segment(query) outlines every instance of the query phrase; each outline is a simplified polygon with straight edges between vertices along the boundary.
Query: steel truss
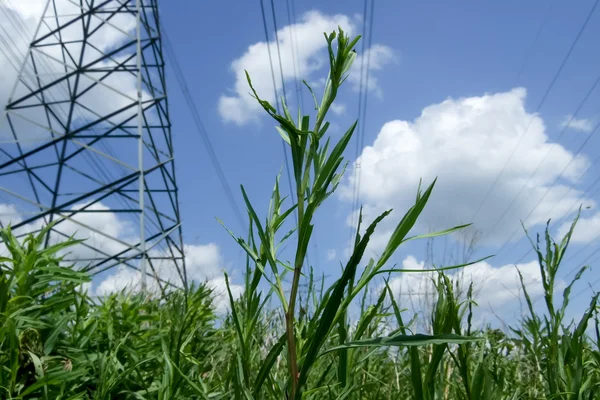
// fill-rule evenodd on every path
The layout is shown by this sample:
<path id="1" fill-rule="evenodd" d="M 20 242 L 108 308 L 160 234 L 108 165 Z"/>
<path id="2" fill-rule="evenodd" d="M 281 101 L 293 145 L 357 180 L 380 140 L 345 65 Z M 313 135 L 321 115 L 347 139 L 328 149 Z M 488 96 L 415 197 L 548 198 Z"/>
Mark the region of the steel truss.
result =
<path id="1" fill-rule="evenodd" d="M 125 266 L 140 271 L 142 289 L 147 287 L 146 276 L 152 277 L 162 291 L 166 282 L 187 287 L 182 234 L 174 159 L 157 0 L 49 0 L 20 69 L 0 126 L 0 193 L 18 213 L 9 221 L 14 231 L 21 235 L 37 231 L 47 224 L 55 224 L 45 242 L 46 246 L 73 235 L 86 241 L 71 249 L 68 258 L 93 274 L 104 274 L 112 268 Z"/>

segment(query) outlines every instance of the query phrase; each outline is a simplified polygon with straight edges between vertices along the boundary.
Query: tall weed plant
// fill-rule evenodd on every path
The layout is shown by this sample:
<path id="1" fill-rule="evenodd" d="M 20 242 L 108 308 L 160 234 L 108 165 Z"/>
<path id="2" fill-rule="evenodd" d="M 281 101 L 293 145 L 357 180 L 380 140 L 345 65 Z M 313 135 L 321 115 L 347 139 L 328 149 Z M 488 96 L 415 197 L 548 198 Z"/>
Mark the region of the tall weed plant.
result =
<path id="1" fill-rule="evenodd" d="M 242 185 L 242 193 L 250 220 L 249 238 L 245 239 L 231 234 L 248 255 L 253 280 L 246 280 L 246 309 L 254 312 L 243 318 L 231 296 L 232 319 L 237 333 L 240 350 L 235 385 L 237 398 L 257 398 L 261 395 L 263 383 L 271 378 L 272 365 L 285 348 L 288 371 L 286 379 L 276 385 L 289 399 L 318 398 L 331 389 L 330 385 L 320 386 L 318 375 L 315 371 L 319 358 L 334 351 L 339 358 L 337 390 L 340 396 L 349 396 L 360 383 L 353 380 L 353 349 L 363 347 L 408 346 L 437 343 L 436 358 L 441 357 L 447 343 L 468 341 L 469 339 L 451 332 L 442 331 L 431 336 L 396 333 L 390 336 L 364 337 L 366 327 L 375 316 L 376 308 L 362 320 L 353 335 L 347 329 L 348 310 L 353 301 L 379 275 L 410 271 L 385 267 L 399 246 L 406 241 L 449 234 L 467 226 L 463 225 L 437 233 L 408 237 L 432 192 L 435 181 L 424 191 L 418 190 L 415 203 L 398 223 L 380 258 L 367 260 L 361 272 L 360 267 L 367 246 L 379 223 L 390 214 L 389 210 L 380 215 L 361 233 L 362 210 L 352 251 L 339 279 L 327 289 L 316 303 L 313 314 L 298 321 L 297 306 L 301 278 L 306 276 L 305 259 L 314 228 L 314 215 L 321 205 L 338 187 L 346 167 L 343 154 L 353 135 L 358 122 L 353 123 L 336 144 L 326 135 L 329 127 L 326 117 L 356 58 L 355 46 L 360 37 L 352 39 L 341 29 L 326 35 L 330 67 L 324 90 L 320 102 L 308 83 L 304 82 L 313 97 L 316 114 L 312 125 L 310 115 L 303 115 L 298 110 L 298 117 L 294 119 L 283 98 L 282 103 L 283 114 L 279 114 L 274 106 L 262 99 L 253 87 L 250 76 L 246 73 L 249 86 L 255 98 L 266 112 L 277 124 L 276 129 L 287 145 L 291 154 L 296 203 L 286 207 L 279 191 L 279 177 L 275 182 L 268 214 L 263 223 Z M 279 301 L 285 320 L 285 332 L 270 349 L 256 377 L 250 377 L 252 369 L 247 368 L 251 361 L 247 357 L 247 348 L 260 307 L 260 295 L 256 293 L 261 281 L 265 281 Z M 289 266 L 277 253 L 284 242 L 296 238 L 294 262 Z M 295 212 L 297 217 L 296 227 L 285 234 L 278 233 Z M 290 290 L 285 290 L 284 281 L 291 274 Z M 383 303 L 385 296 L 384 290 L 377 304 Z M 333 349 L 326 346 L 334 341 L 337 345 Z M 444 268 L 453 269 L 463 265 Z"/>

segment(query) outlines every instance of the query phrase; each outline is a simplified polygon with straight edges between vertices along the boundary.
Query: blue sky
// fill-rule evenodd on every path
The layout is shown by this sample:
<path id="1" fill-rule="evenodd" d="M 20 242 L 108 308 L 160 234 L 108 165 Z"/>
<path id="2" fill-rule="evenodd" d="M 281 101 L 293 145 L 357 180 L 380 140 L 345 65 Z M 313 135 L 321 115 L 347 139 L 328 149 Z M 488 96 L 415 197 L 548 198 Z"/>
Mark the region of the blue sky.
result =
<path id="1" fill-rule="evenodd" d="M 409 2 L 377 1 L 372 42 L 392 49 L 395 58 L 371 74 L 378 80 L 381 96 L 370 93 L 365 131 L 365 145 L 372 145 L 383 125 L 392 120 L 415 121 L 426 107 L 446 100 L 497 94 L 521 87 L 527 91 L 522 102 L 527 113 L 535 112 L 594 2 L 584 1 L 574 3 L 538 1 L 522 2 Z M 264 213 L 275 175 L 283 163 L 281 145 L 268 117 L 261 115 L 258 120 L 241 126 L 225 121 L 219 111 L 219 98 L 236 84 L 230 64 L 242 56 L 251 45 L 265 41 L 259 2 L 222 2 L 189 4 L 189 8 L 163 6 L 163 20 L 228 180 L 235 190 L 243 182 L 256 206 Z M 234 267 L 241 259 L 241 252 L 214 220 L 217 215 L 240 233 L 238 226 L 176 86 L 172 78 L 170 85 L 171 109 L 176 135 L 177 157 L 186 241 L 201 243 L 211 241 L 218 243 L 226 259 Z M 594 42 L 600 32 L 600 16 L 596 12 L 591 19 L 539 112 L 547 142 L 575 153 L 588 133 L 570 128 L 556 141 L 562 129 L 561 124 L 576 108 L 597 77 L 598 53 L 593 51 Z M 345 221 L 350 211 L 350 203 L 333 196 L 318 217 L 317 233 L 309 256 L 317 269 L 328 272 L 339 270 L 334 263 L 341 257 L 349 234 Z M 296 14 L 299 23 L 308 11 L 316 11 L 328 17 L 338 14 L 346 15 L 355 25 L 355 32 L 361 32 L 362 1 L 324 2 L 296 1 Z M 338 100 L 346 106 L 346 114 L 331 118 L 340 129 L 348 126 L 357 115 L 357 92 L 346 86 Z M 497 267 L 516 262 L 528 249 L 526 241 L 521 239 L 515 248 L 511 243 L 489 263 Z M 575 118 L 596 122 L 598 118 L 597 106 L 600 94 L 598 89 L 590 97 Z M 489 180 L 464 185 L 480 202 L 497 175 L 491 172 Z M 598 169 L 594 164 L 580 182 L 558 180 L 582 191 L 595 179 Z M 425 251 L 421 243 L 402 248 L 396 262 L 411 254 L 422 260 Z M 509 203 L 484 204 L 481 213 L 497 219 Z M 285 1 L 276 3 L 278 29 L 289 26 Z M 593 243 L 573 244 L 567 259 L 581 251 L 585 255 L 597 249 Z M 594 135 L 581 154 L 591 161 L 597 156 Z M 521 162 L 527 146 L 525 139 L 508 166 Z M 481 245 L 476 255 L 494 254 L 501 245 Z M 314 81 L 325 76 L 324 68 L 301 78 Z M 503 218 L 517 221 L 526 216 L 510 210 Z M 272 18 L 267 8 L 269 34 L 273 40 Z M 328 261 L 328 250 L 335 250 L 339 257 Z M 436 171 L 442 183 L 450 171 Z M 446 202 L 453 204 L 452 192 L 445 190 Z M 353 143 L 347 156 L 352 163 L 355 158 Z M 552 153 L 538 171 L 553 163 Z M 589 228 L 586 234 L 598 235 L 596 226 Z M 518 199 L 532 196 L 527 187 Z M 416 184 L 407 188 L 411 198 L 416 190 Z M 286 80 L 288 92 L 292 92 L 293 80 Z M 589 210 L 582 217 L 592 217 L 596 211 Z M 404 172 L 398 171 L 396 179 L 401 180 Z M 502 244 L 510 233 L 498 238 Z M 427 164 L 430 160 L 420 158 L 419 163 Z M 270 80 L 271 76 L 257 77 L 252 78 Z M 523 262 L 534 260 L 532 253 Z M 498 196 L 496 187 L 490 198 Z M 519 177 L 528 179 L 529 171 Z M 588 273 L 591 280 L 598 274 Z M 282 188 L 288 189 L 284 178 Z"/>
<path id="2" fill-rule="evenodd" d="M 493 259 L 470 268 L 469 276 L 482 283 L 481 301 L 495 307 L 519 306 L 513 295 L 517 287 L 514 263 L 518 263 L 538 295 L 536 262 L 520 227 L 519 218 L 536 234 L 548 218 L 561 221 L 552 232 L 560 235 L 574 216 L 572 205 L 582 203 L 590 208 L 584 210 L 564 266 L 564 275 L 598 249 L 600 225 L 595 188 L 583 195 L 598 176 L 598 140 L 593 128 L 599 121 L 600 88 L 595 89 L 565 129 L 564 125 L 597 79 L 600 58 L 595 45 L 600 33 L 600 9 L 595 11 L 562 69 L 561 65 L 596 1 L 402 2 L 378 0 L 375 5 L 374 22 L 371 38 L 368 105 L 364 128 L 364 147 L 356 154 L 353 141 L 345 154 L 351 165 L 339 190 L 318 212 L 309 258 L 316 271 L 335 277 L 339 272 L 339 262 L 347 259 L 346 251 L 351 229 L 347 222 L 353 210 L 351 198 L 355 162 L 360 155 L 361 174 L 361 199 L 367 220 L 387 208 L 395 209 L 389 223 L 383 225 L 368 254 L 377 255 L 394 225 L 412 203 L 421 177 L 426 185 L 438 176 L 438 183 L 416 233 L 472 222 L 481 235 L 473 259 L 496 253 Z M 213 146 L 240 208 L 244 209 L 238 185 L 243 184 L 261 217 L 266 213 L 275 176 L 284 164 L 281 142 L 272 121 L 253 104 L 240 73 L 247 68 L 262 98 L 273 99 L 273 88 L 259 0 L 253 1 L 188 2 L 183 6 L 164 1 L 161 5 L 161 18 Z M 167 58 L 167 80 L 185 243 L 196 251 L 193 267 L 216 272 L 225 267 L 239 284 L 244 261 L 243 252 L 214 218 L 221 218 L 235 233 L 243 234 L 196 128 Z M 296 111 L 294 64 L 299 67 L 298 75 L 320 92 L 327 73 L 323 32 L 339 25 L 355 34 L 363 33 L 363 1 L 323 2 L 296 0 L 295 5 L 296 22 L 288 20 L 287 1 L 274 2 L 289 104 Z M 357 63 L 339 96 L 337 113 L 329 113 L 332 138 L 338 138 L 357 117 L 362 47 L 359 43 Z M 425 242 L 411 242 L 400 249 L 393 262 L 418 269 L 425 260 Z M 435 242 L 434 262 L 450 263 L 449 253 L 458 248 L 456 237 Z M 423 283 L 422 278 L 398 277 L 394 284 L 406 292 Z M 32 0 L 17 11 L 33 22 L 42 0 Z M 265 2 L 271 51 L 277 62 L 270 2 Z M 594 269 L 577 287 L 582 292 L 600 276 Z M 303 110 L 310 112 L 309 94 L 304 90 Z M 282 193 L 289 193 L 285 171 L 281 180 Z M 579 296 L 574 311 L 588 301 L 587 296 Z M 281 95 L 279 68 L 275 62 L 277 89 Z M 117 217 L 107 225 L 120 227 Z M 599 261 L 595 253 L 588 262 Z M 0 95 L 6 90 L 0 80 Z M 124 278 L 115 274 L 113 281 Z"/>

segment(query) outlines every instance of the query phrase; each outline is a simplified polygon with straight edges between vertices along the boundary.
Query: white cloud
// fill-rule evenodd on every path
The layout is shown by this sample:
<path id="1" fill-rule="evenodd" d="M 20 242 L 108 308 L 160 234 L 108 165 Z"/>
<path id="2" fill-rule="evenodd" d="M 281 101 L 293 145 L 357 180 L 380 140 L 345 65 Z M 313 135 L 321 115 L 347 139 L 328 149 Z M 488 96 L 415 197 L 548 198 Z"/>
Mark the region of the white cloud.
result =
<path id="1" fill-rule="evenodd" d="M 186 245 L 184 250 L 186 258 L 186 263 L 189 278 L 196 280 L 203 280 L 207 278 L 214 278 L 222 275 L 223 267 L 223 258 L 216 243 L 209 243 L 205 245 Z"/>
<path id="2" fill-rule="evenodd" d="M 314 81 L 309 82 L 309 86 L 314 90 L 317 89 L 324 88 L 325 85 L 327 81 L 327 79 L 323 77 L 321 77 Z"/>
<path id="3" fill-rule="evenodd" d="M 250 46 L 244 55 L 232 62 L 230 69 L 234 72 L 236 80 L 232 95 L 222 95 L 219 101 L 219 111 L 224 120 L 242 125 L 256 118 L 261 108 L 256 101 L 248 95 L 249 89 L 244 70 L 247 70 L 259 95 L 273 104 L 274 100 L 274 94 L 269 55 L 269 46 L 274 63 L 276 89 L 281 90 L 281 78 L 276 51 L 277 44 L 273 41 L 268 44 L 264 42 L 259 42 Z M 283 73 L 283 80 L 295 79 L 294 71 L 296 71 L 301 79 L 307 78 L 310 73 L 321 68 L 325 61 L 317 55 L 327 46 L 322 33 L 336 30 L 339 25 L 350 32 L 355 28 L 349 18 L 343 15 L 326 16 L 316 11 L 312 11 L 305 14 L 299 23 L 281 28 L 278 33 Z M 297 69 L 294 68 L 294 60 L 291 37 L 292 32 L 297 39 L 298 48 Z"/>
<path id="4" fill-rule="evenodd" d="M 567 115 L 561 123 L 561 127 L 565 128 L 566 127 L 575 130 L 590 133 L 594 128 L 594 124 L 591 120 L 587 119 L 579 119 L 575 118 L 571 115 Z"/>
<path id="5" fill-rule="evenodd" d="M 10 204 L 0 204 L 0 224 L 6 227 L 8 224 L 15 225 L 21 222 L 22 219 L 15 206 Z"/>
<path id="6" fill-rule="evenodd" d="M 80 266 L 87 265 L 91 259 L 102 257 L 106 254 L 116 254 L 125 250 L 137 240 L 131 236 L 136 233 L 129 221 L 120 220 L 116 213 L 110 212 L 110 208 L 99 202 L 86 207 L 86 204 L 75 204 L 68 210 L 78 210 L 84 208 L 89 212 L 84 212 L 70 216 L 67 211 L 61 214 L 70 217 L 62 221 L 58 215 L 54 218 L 55 226 L 49 240 L 52 245 L 63 241 L 72 236 L 79 240 L 84 240 L 87 245 L 93 247 L 93 249 L 82 244 L 78 244 L 60 251 L 59 255 L 64 256 L 68 262 L 73 262 Z M 14 204 L 0 204 L 0 221 L 5 225 L 15 226 L 31 215 L 22 215 Z M 43 228 L 44 220 L 39 219 L 12 230 L 15 235 L 22 235 L 26 233 L 37 232 Z"/>
<path id="7" fill-rule="evenodd" d="M 126 243 L 132 244 L 135 240 L 130 237 L 134 234 L 134 230 L 129 221 L 122 220 L 105 205 L 101 203 L 95 203 L 86 208 L 86 210 L 103 211 L 77 214 L 71 220 L 67 220 L 57 225 L 61 233 L 78 238 L 85 239 L 87 244 L 101 251 L 112 254 L 125 250 L 127 246 L 109 238 L 105 235 L 115 238 L 117 238 Z M 78 246 L 77 251 L 69 249 L 68 251 L 73 251 L 73 258 L 85 259 L 87 257 L 97 257 L 101 254 L 84 246 Z M 85 207 L 85 203 L 72 206 L 70 210 L 76 210 Z M 51 241 L 56 242 L 66 239 L 55 234 Z M 42 227 L 41 223 L 36 224 L 37 230 Z M 83 224 L 84 226 L 77 224 L 76 222 Z"/>
<path id="8" fill-rule="evenodd" d="M 68 248 L 61 252 L 69 260 L 79 265 L 86 265 L 89 259 L 104 256 L 101 252 L 112 255 L 127 249 L 124 243 L 133 244 L 137 242 L 135 229 L 126 221 L 121 220 L 116 213 L 110 212 L 110 208 L 97 202 L 86 209 L 104 212 L 80 213 L 58 225 L 62 233 L 69 236 L 73 235 L 77 239 L 82 239 L 97 250 L 91 249 L 80 244 Z M 216 291 L 214 300 L 217 311 L 223 312 L 228 304 L 228 299 L 224 284 L 223 273 L 226 269 L 224 259 L 216 242 L 206 244 L 185 244 L 184 249 L 188 281 L 205 282 Z M 123 265 L 115 268 L 100 281 L 83 285 L 79 290 L 87 290 L 89 295 L 102 296 L 123 290 L 138 291 L 141 286 L 141 272 Z M 153 264 L 157 275 L 160 279 L 181 286 L 181 280 L 174 264 L 164 260 L 154 260 Z M 15 224 L 22 221 L 23 217 L 14 205 L 0 204 L 0 218 L 4 224 Z M 16 229 L 15 234 L 40 230 L 43 225 L 39 222 Z M 160 287 L 152 277 L 147 277 L 148 290 L 152 293 L 158 293 Z M 231 283 L 232 294 L 237 297 L 243 292 L 243 286 Z M 164 257 L 168 255 L 165 251 L 149 250 L 150 257 Z M 64 237 L 53 234 L 50 243 L 57 243 L 64 240 Z M 6 247 L 0 243 L 0 255 L 6 254 Z M 85 205 L 80 204 L 72 207 L 72 210 L 81 209 Z M 133 259 L 130 264 L 139 265 Z M 149 264 L 146 269 L 152 274 Z"/>
<path id="9" fill-rule="evenodd" d="M 355 23 L 347 15 L 326 15 L 316 11 L 306 12 L 298 23 L 281 28 L 278 32 L 279 44 L 284 81 L 292 81 L 297 73 L 299 79 L 305 79 L 311 82 L 310 75 L 328 65 L 327 55 L 324 49 L 328 46 L 322 33 L 337 30 L 338 26 L 343 28 L 350 36 L 356 29 Z M 219 111 L 224 121 L 242 125 L 257 119 L 261 112 L 261 107 L 249 94 L 249 88 L 245 74 L 247 70 L 260 97 L 274 104 L 274 95 L 273 81 L 269 59 L 269 46 L 273 61 L 276 90 L 281 94 L 281 75 L 277 53 L 277 43 L 273 41 L 268 44 L 264 42 L 259 42 L 249 46 L 246 52 L 239 58 L 232 62 L 230 68 L 235 75 L 235 83 L 230 93 L 222 95 L 219 100 Z M 388 62 L 391 51 L 383 45 L 372 45 L 371 56 L 371 71 L 380 69 Z M 295 40 L 294 47 L 297 47 L 297 57 L 295 57 L 291 39 L 293 34 Z M 371 76 L 369 86 L 376 87 L 377 83 L 375 78 Z M 296 58 L 296 68 L 293 67 Z"/>
<path id="10" fill-rule="evenodd" d="M 37 27 L 47 2 L 43 0 L 24 0 L 0 5 L 0 22 L 11 36 L 11 40 L 0 46 L 0 66 L 3 72 L 0 78 L 0 106 L 4 107 L 17 79 L 17 70 L 21 68 L 28 46 Z M 99 118 L 85 108 L 103 116 L 136 102 L 136 77 L 128 72 L 122 71 L 114 73 L 100 83 L 95 82 L 105 74 L 94 72 L 87 72 L 80 75 L 78 90 L 79 94 L 92 85 L 96 85 L 93 89 L 78 97 L 78 106 L 74 107 L 73 123 Z M 36 62 L 35 69 L 30 56 L 25 64 L 21 80 L 17 85 L 13 98 L 16 99 L 28 93 L 31 87 L 35 88 L 48 85 L 65 74 L 65 69 L 70 72 L 75 68 L 71 59 L 78 60 L 81 54 L 82 45 L 65 44 L 70 56 L 63 60 L 62 47 L 55 44 L 57 40 L 55 35 L 49 35 L 42 43 L 44 47 L 38 47 L 32 52 Z M 102 24 L 102 20 L 96 16 L 92 17 L 89 22 L 95 33 L 88 38 L 89 45 L 85 47 L 83 62 L 90 62 L 97 59 L 101 51 L 107 51 L 131 39 L 135 26 L 135 16 L 125 13 L 120 13 L 111 18 L 107 23 Z M 38 106 L 13 112 L 12 120 L 20 139 L 27 139 L 22 145 L 30 145 L 30 140 L 49 138 L 48 125 L 44 111 Z M 47 9 L 45 23 L 41 25 L 37 38 L 44 37 L 56 27 L 54 9 L 60 21 L 64 22 L 66 14 L 71 17 L 82 12 L 79 6 L 68 0 L 58 0 Z M 46 101 L 65 101 L 69 95 L 69 85 L 73 83 L 72 79 L 57 83 L 45 89 L 44 94 Z M 66 43 L 80 40 L 83 35 L 83 28 L 81 24 L 72 24 L 61 30 L 62 41 Z M 131 46 L 112 59 L 106 59 L 94 65 L 99 69 L 115 67 L 117 63 L 135 52 L 135 46 Z M 57 103 L 50 107 L 59 120 L 65 122 L 69 113 L 66 105 Z M 127 119 L 137 111 L 134 107 L 124 113 L 114 116 L 106 121 L 116 122 Z M 8 134 L 6 120 L 0 122 L 0 136 Z M 147 91 L 143 90 L 143 97 L 149 98 Z M 34 103 L 34 99 L 29 99 L 24 104 Z"/>
<path id="11" fill-rule="evenodd" d="M 11 1 L 9 4 L 8 2 L 2 6 L 13 10 L 17 12 L 21 15 L 27 20 L 36 21 L 40 18 L 45 6 L 47 2 L 46 0 L 23 0 L 19 1 Z"/>
<path id="12" fill-rule="evenodd" d="M 189 281 L 203 282 L 213 289 L 213 303 L 217 312 L 221 313 L 226 311 L 229 307 L 229 300 L 223 275 L 225 269 L 224 261 L 219 248 L 214 242 L 203 245 L 185 245 L 184 250 L 186 261 L 186 273 Z M 118 268 L 99 283 L 93 294 L 97 296 L 102 296 L 119 291 L 138 292 L 141 288 L 141 272 L 123 266 Z M 166 263 L 154 262 L 156 274 L 160 279 L 180 285 L 181 280 L 175 267 L 172 263 Z M 156 280 L 149 277 L 146 279 L 148 292 L 158 294 L 160 289 Z M 230 282 L 230 288 L 234 298 L 238 298 L 244 292 L 244 287 Z M 154 255 L 162 255 L 156 251 Z M 149 266 L 147 272 L 152 272 Z"/>
<path id="13" fill-rule="evenodd" d="M 223 275 L 225 269 L 218 245 L 211 243 L 204 245 L 185 245 L 185 251 L 187 276 L 189 281 L 204 282 L 213 290 L 213 303 L 217 312 L 225 312 L 229 307 L 229 300 Z M 99 283 L 94 293 L 97 296 L 103 296 L 108 294 L 125 290 L 129 292 L 138 292 L 141 288 L 141 272 L 122 266 Z M 179 284 L 181 281 L 176 270 L 172 264 L 165 264 L 157 263 L 155 267 L 156 273 L 162 280 Z M 159 294 L 159 286 L 156 280 L 147 278 L 147 288 L 150 293 Z M 238 298 L 244 291 L 244 287 L 230 282 L 230 288 L 234 298 Z"/>
<path id="14" fill-rule="evenodd" d="M 336 258 L 337 254 L 336 250 L 334 249 L 329 249 L 327 252 L 327 260 L 330 261 L 334 260 Z"/>
<path id="15" fill-rule="evenodd" d="M 358 167 L 361 174 L 361 202 L 365 205 L 366 223 L 385 209 L 394 208 L 394 212 L 381 227 L 373 240 L 384 244 L 403 214 L 414 202 L 416 190 L 422 177 L 424 186 L 428 185 L 438 176 L 438 181 L 417 227 L 420 231 L 437 230 L 472 222 L 475 229 L 481 232 L 482 244 L 501 244 L 516 231 L 513 240 L 521 238 L 523 233 L 520 223 L 535 206 L 534 211 L 526 222 L 527 227 L 545 222 L 549 218 L 563 217 L 582 193 L 574 188 L 577 179 L 588 164 L 587 158 L 581 155 L 576 157 L 559 144 L 549 142 L 542 118 L 527 112 L 524 105 L 526 93 L 521 87 L 510 91 L 474 97 L 447 100 L 424 108 L 420 116 L 413 121 L 394 120 L 384 124 L 373 143 L 364 148 L 340 189 L 341 198 L 346 201 L 351 200 L 354 187 L 354 169 Z M 505 165 L 520 137 L 527 131 L 477 218 L 472 219 L 484 196 Z M 572 163 L 563 176 L 563 184 L 550 187 L 568 163 Z M 524 184 L 525 188 L 504 218 L 498 219 L 518 194 Z M 549 157 L 539 168 L 533 179 L 529 179 L 547 153 Z"/>
<path id="16" fill-rule="evenodd" d="M 572 243 L 577 243 L 586 244 L 600 238 L 600 211 L 591 216 L 586 218 L 584 217 L 580 217 L 574 229 L 571 239 Z M 565 237 L 571 227 L 573 221 L 567 221 L 560 226 L 557 233 L 559 238 Z"/>
<path id="17" fill-rule="evenodd" d="M 100 282 L 94 292 L 94 295 L 98 296 L 102 296 L 128 289 L 132 291 L 139 291 L 139 284 L 141 280 L 141 276 L 140 272 L 131 269 L 124 266 L 119 266 L 115 272 Z M 152 290 L 156 286 L 151 282 Z"/>
<path id="18" fill-rule="evenodd" d="M 215 278 L 208 281 L 207 285 L 213 289 L 214 300 L 213 303 L 217 311 L 218 312 L 222 313 L 230 309 L 230 303 L 227 291 L 226 283 L 224 277 L 218 277 L 220 278 Z M 230 281 L 230 288 L 232 296 L 235 299 L 239 298 L 244 292 L 244 287 L 240 285 L 232 284 Z"/>
<path id="19" fill-rule="evenodd" d="M 379 44 L 375 44 L 371 48 L 366 50 L 364 55 L 357 55 L 356 59 L 350 71 L 349 80 L 353 85 L 353 89 L 358 92 L 361 88 L 361 68 L 362 70 L 362 80 L 363 90 L 367 89 L 378 97 L 382 97 L 382 91 L 377 78 L 371 73 L 382 69 L 387 65 L 398 60 L 393 50 L 387 46 Z M 369 72 L 368 77 L 366 72 Z"/>
<path id="20" fill-rule="evenodd" d="M 332 104 L 330 108 L 332 112 L 336 115 L 343 115 L 346 111 L 346 106 L 343 104 L 334 104 L 336 103 Z"/>
<path id="21" fill-rule="evenodd" d="M 214 242 L 202 245 L 184 245 L 184 252 L 186 259 L 186 267 L 187 277 L 189 281 L 193 281 L 202 282 L 214 279 L 219 279 L 225 269 L 222 256 L 218 247 Z M 99 285 L 96 294 L 101 295 L 121 290 L 126 287 L 136 291 L 140 289 L 141 281 L 141 276 L 140 272 L 126 267 L 118 269 L 115 273 L 103 280 Z M 177 270 L 172 262 L 161 262 L 154 259 L 153 263 L 157 276 L 164 281 L 170 282 L 181 287 L 181 279 Z M 146 283 L 151 286 L 151 290 L 155 291 L 160 288 L 149 276 Z M 150 256 L 161 257 L 167 256 L 166 251 L 155 251 L 150 251 Z M 147 265 L 147 272 L 153 273 L 149 265 Z"/>
<path id="22" fill-rule="evenodd" d="M 544 293 L 541 281 L 539 266 L 536 261 L 523 264 L 494 267 L 486 262 L 481 262 L 447 274 L 455 286 L 458 285 L 464 298 L 471 282 L 473 282 L 473 298 L 478 304 L 475 310 L 479 320 L 492 318 L 492 313 L 500 314 L 508 319 L 514 315 L 510 313 L 516 311 L 516 306 L 521 304 L 524 300 L 517 268 L 520 270 L 529 295 L 535 301 Z M 410 307 L 416 312 L 421 312 L 427 309 L 435 297 L 435 287 L 433 283 L 436 276 L 433 272 L 416 272 L 414 273 L 401 273 L 398 277 L 391 279 L 389 284 L 401 307 Z M 424 270 L 424 262 L 420 262 L 413 256 L 408 256 L 403 260 L 401 268 L 405 269 Z M 555 283 L 557 290 L 564 288 L 564 282 L 560 280 Z"/>
<path id="23" fill-rule="evenodd" d="M 80 293 L 87 293 L 88 296 L 93 294 L 93 284 L 90 280 L 90 282 L 87 282 L 83 283 L 76 288 Z"/>

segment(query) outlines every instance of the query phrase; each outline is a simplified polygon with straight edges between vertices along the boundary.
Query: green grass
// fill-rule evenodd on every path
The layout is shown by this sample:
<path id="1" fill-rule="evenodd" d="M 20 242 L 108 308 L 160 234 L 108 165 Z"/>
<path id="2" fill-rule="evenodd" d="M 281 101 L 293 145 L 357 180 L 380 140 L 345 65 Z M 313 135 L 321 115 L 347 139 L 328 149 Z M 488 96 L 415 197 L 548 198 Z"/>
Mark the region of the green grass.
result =
<path id="1" fill-rule="evenodd" d="M 359 38 L 351 39 L 341 30 L 326 36 L 331 70 L 320 102 L 314 93 L 315 118 L 299 113 L 294 119 L 284 102 L 282 116 L 250 86 L 255 98 L 277 124 L 277 131 L 289 147 L 292 161 L 296 204 L 281 196 L 277 177 L 266 218 L 260 217 L 242 186 L 250 227 L 242 236 L 229 232 L 247 254 L 243 294 L 236 300 L 230 291 L 228 315 L 219 318 L 213 307 L 214 294 L 205 284 L 191 286 L 187 292 L 172 290 L 159 298 L 124 292 L 101 298 L 92 298 L 80 288 L 90 277 L 65 264 L 57 254 L 78 242 L 73 239 L 47 249 L 41 247 L 48 229 L 19 243 L 8 227 L 0 236 L 10 255 L 0 260 L 0 399 L 449 399 L 595 399 L 600 391 L 600 358 L 596 294 L 578 322 L 566 321 L 565 314 L 572 284 L 565 288 L 559 302 L 555 301 L 557 275 L 573 229 L 557 244 L 546 231 L 543 245 L 532 242 L 538 255 L 546 310 L 536 314 L 524 283 L 522 292 L 530 314 L 506 331 L 473 328 L 473 287 L 459 288 L 445 273 L 477 262 L 433 269 L 435 289 L 426 323 L 431 328 L 427 335 L 414 331 L 424 323 L 409 313 L 393 294 L 388 282 L 395 274 L 424 272 L 398 269 L 388 263 L 399 247 L 409 240 L 429 239 L 459 231 L 467 224 L 441 232 L 408 237 L 431 196 L 435 195 L 435 182 L 417 192 L 414 204 L 399 221 L 384 251 L 375 259 L 365 259 L 366 248 L 379 223 L 390 215 L 389 209 L 365 227 L 361 217 L 351 253 L 338 279 L 327 288 L 305 263 L 318 209 L 336 190 L 345 170 L 344 151 L 357 127 L 355 122 L 335 144 L 327 135 L 327 114 L 346 78 L 355 57 L 353 49 Z M 281 248 L 287 245 L 295 250 L 290 264 L 281 255 Z M 589 325 L 596 328 L 596 338 L 584 335 Z M 573 282 L 586 273 L 583 267 Z M 359 317 L 349 317 L 356 308 Z"/>

